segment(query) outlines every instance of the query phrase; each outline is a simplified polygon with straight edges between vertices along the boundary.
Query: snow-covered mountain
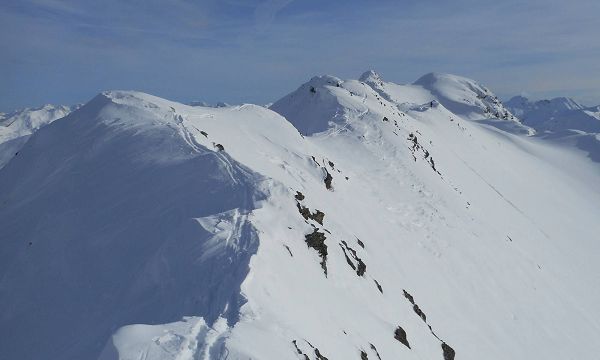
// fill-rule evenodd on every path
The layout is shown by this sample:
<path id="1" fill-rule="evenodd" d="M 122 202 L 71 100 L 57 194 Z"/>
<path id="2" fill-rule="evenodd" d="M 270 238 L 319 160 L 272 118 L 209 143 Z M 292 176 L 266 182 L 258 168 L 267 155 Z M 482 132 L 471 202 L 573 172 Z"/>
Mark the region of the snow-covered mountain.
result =
<path id="1" fill-rule="evenodd" d="M 506 104 L 509 109 L 520 118 L 523 123 L 535 129 L 539 137 L 541 137 L 560 145 L 575 147 L 587 152 L 590 159 L 600 163 L 600 106 L 586 107 L 579 104 L 572 99 L 563 97 L 546 100 L 532 101 L 522 96 L 517 96 L 510 99 Z"/>
<path id="2" fill-rule="evenodd" d="M 558 146 L 532 134 L 489 90 L 471 80 L 451 75 L 429 74 L 409 86 L 386 82 L 372 71 L 353 81 L 329 76 L 318 76 L 267 108 L 255 104 L 217 108 L 188 106 L 138 92 L 106 91 L 73 113 L 37 131 L 0 172 L 0 347 L 7 358 L 30 359 L 372 359 L 592 359 L 599 352 L 600 318 L 600 266 L 597 261 L 600 206 L 600 167 L 577 148 Z"/>
<path id="3" fill-rule="evenodd" d="M 522 96 L 515 96 L 506 103 L 507 107 L 526 124 L 541 132 L 548 131 L 557 132 L 565 130 L 577 130 L 590 133 L 600 133 L 600 106 L 590 107 L 586 107 L 579 104 L 572 99 L 563 97 L 546 100 L 532 101 Z"/>
<path id="4" fill-rule="evenodd" d="M 76 106 L 72 107 L 48 104 L 38 108 L 28 108 L 8 113 L 0 113 L 0 168 L 2 168 L 19 150 L 27 140 L 31 134 L 38 130 L 39 128 L 67 115 L 72 111 L 78 107 Z"/>

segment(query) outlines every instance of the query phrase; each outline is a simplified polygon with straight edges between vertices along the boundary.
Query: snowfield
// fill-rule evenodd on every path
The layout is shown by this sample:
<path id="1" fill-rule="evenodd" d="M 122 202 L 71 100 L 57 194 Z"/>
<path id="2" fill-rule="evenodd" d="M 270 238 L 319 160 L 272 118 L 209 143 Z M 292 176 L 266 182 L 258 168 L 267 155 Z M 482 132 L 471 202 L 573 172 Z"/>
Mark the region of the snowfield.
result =
<path id="1" fill-rule="evenodd" d="M 0 147 L 7 163 L 0 171 L 0 348 L 4 357 L 15 359 L 181 360 L 204 359 L 372 359 L 594 359 L 600 351 L 600 265 L 596 259 L 600 251 L 600 153 L 593 145 L 585 149 L 555 132 L 543 133 L 537 122 L 520 121 L 525 107 L 505 106 L 490 90 L 472 80 L 447 74 L 427 74 L 409 86 L 390 83 L 371 70 L 354 81 L 319 75 L 267 108 L 255 105 L 209 107 L 185 105 L 138 92 L 108 91 L 61 119 L 41 128 L 23 142 L 17 156 Z M 597 134 L 582 130 L 577 134 L 598 140 Z"/>

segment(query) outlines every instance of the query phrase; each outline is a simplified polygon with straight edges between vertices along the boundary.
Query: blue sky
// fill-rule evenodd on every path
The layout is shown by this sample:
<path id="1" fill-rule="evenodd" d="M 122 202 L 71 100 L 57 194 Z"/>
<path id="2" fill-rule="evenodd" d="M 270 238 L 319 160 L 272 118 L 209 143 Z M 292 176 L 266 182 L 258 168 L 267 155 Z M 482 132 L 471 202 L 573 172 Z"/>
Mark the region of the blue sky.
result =
<path id="1" fill-rule="evenodd" d="M 524 93 L 534 98 L 567 95 L 589 105 L 600 103 L 600 0 L 557 1 L 413 0 L 392 1 L 240 0 L 0 0 L 0 111 L 46 103 L 81 103 L 106 89 L 133 89 L 180 101 L 190 100 L 266 103 L 276 100 L 317 74 L 329 74 L 344 78 L 357 78 L 363 71 L 374 68 L 387 80 L 402 83 L 411 82 L 427 72 L 447 72 L 474 78 L 489 87 L 502 97 Z"/>

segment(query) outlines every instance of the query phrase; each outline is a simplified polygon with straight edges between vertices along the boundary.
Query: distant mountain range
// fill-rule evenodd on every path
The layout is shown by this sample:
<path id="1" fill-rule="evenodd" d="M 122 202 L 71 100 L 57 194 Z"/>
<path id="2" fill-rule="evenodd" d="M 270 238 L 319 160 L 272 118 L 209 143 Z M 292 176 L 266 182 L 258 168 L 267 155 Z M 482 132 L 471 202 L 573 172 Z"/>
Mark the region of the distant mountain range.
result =
<path id="1" fill-rule="evenodd" d="M 600 106 L 589 107 L 585 107 L 579 104 L 570 98 L 560 97 L 548 100 L 531 101 L 522 96 L 515 96 L 505 103 L 506 107 L 525 124 L 534 128 L 539 132 L 549 131 L 556 132 L 567 130 L 577 130 L 592 133 L 596 133 L 600 132 Z"/>

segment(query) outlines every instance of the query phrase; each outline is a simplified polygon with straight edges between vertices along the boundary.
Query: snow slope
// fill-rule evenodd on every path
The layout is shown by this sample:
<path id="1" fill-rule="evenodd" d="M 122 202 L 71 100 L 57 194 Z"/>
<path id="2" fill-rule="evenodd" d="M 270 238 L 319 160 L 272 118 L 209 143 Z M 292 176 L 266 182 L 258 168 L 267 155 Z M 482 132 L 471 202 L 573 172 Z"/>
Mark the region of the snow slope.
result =
<path id="1" fill-rule="evenodd" d="M 593 359 L 600 349 L 596 339 L 600 334 L 598 242 L 600 205 L 600 168 L 580 151 L 526 135 L 530 132 L 492 99 L 494 94 L 470 80 L 450 75 L 427 75 L 412 85 L 395 85 L 370 71 L 357 80 L 343 80 L 330 76 L 316 77 L 268 108 L 252 105 L 212 108 L 187 106 L 137 92 L 114 91 L 100 94 L 84 107 L 35 133 L 16 157 L 0 170 L 0 239 L 4 239 L 0 259 L 0 347 L 10 358 L 113 359 L 506 359 Z M 485 109 L 495 105 L 500 117 Z"/>
<path id="2" fill-rule="evenodd" d="M 2 168 L 19 150 L 33 132 L 57 119 L 62 118 L 78 107 L 57 106 L 48 104 L 41 107 L 32 109 L 28 108 L 16 111 L 6 114 L 0 114 L 0 168 Z"/>

